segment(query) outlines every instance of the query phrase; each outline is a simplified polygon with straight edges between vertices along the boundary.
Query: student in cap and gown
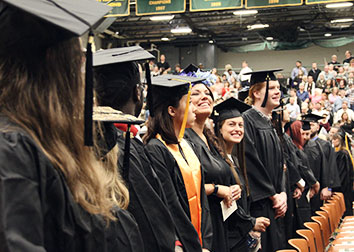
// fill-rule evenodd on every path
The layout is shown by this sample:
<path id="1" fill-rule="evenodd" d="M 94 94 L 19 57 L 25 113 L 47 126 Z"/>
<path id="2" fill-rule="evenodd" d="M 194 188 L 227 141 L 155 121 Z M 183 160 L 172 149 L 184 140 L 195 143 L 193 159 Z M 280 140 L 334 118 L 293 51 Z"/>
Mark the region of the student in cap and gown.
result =
<path id="1" fill-rule="evenodd" d="M 104 129 L 105 141 L 102 145 L 102 157 L 117 144 L 119 148 L 119 169 L 129 189 L 129 195 L 130 201 L 128 209 L 133 215 L 137 223 L 144 242 L 144 247 L 146 252 L 152 251 L 163 252 L 174 251 L 176 236 L 174 223 L 172 218 L 165 203 L 166 199 L 160 182 L 149 161 L 149 157 L 145 154 L 143 144 L 137 133 L 137 128 L 133 125 L 140 123 L 137 118 L 126 123 L 118 120 L 104 123 Z M 128 47 L 109 49 L 96 52 L 93 56 L 93 64 L 95 69 L 97 101 L 100 106 L 106 106 L 120 111 L 132 117 L 140 114 L 143 103 L 143 90 L 137 61 L 151 59 L 155 57 L 139 46 Z M 132 133 L 134 137 L 129 137 Z M 140 120 L 141 123 L 145 122 Z"/>
<path id="2" fill-rule="evenodd" d="M 223 219 L 221 201 L 224 201 L 227 206 L 231 206 L 234 200 L 238 200 L 241 195 L 241 190 L 239 185 L 237 185 L 230 166 L 224 159 L 221 154 L 222 151 L 216 137 L 206 125 L 206 122 L 210 115 L 213 109 L 213 97 L 212 93 L 206 85 L 202 83 L 194 83 L 191 89 L 191 102 L 195 108 L 196 120 L 192 128 L 186 129 L 184 138 L 189 141 L 200 161 L 204 173 L 205 185 L 205 189 L 208 199 L 213 230 L 213 236 L 212 251 L 217 252 L 229 252 L 228 233 L 227 223 Z"/>
<path id="3" fill-rule="evenodd" d="M 190 77 L 169 75 L 164 75 L 152 78 L 152 84 L 148 88 L 148 95 L 147 99 L 150 110 L 151 117 L 148 122 L 148 131 L 144 138 L 146 144 L 145 149 L 149 154 L 151 158 L 151 162 L 162 184 L 166 195 L 168 207 L 176 225 L 177 234 L 182 244 L 184 251 L 206 251 L 211 251 L 212 239 L 212 229 L 209 208 L 207 198 L 204 187 L 204 179 L 199 160 L 192 148 L 183 137 L 185 127 L 190 128 L 195 121 L 194 106 L 190 101 L 190 89 L 191 83 L 200 82 L 202 79 Z"/>
<path id="4" fill-rule="evenodd" d="M 285 187 L 284 164 L 283 155 L 279 138 L 273 127 L 271 120 L 271 116 L 272 110 L 280 105 L 280 87 L 275 77 L 273 72 L 278 70 L 269 70 L 265 71 L 251 72 L 251 78 L 248 102 L 254 105 L 252 108 L 243 113 L 245 133 L 245 153 L 248 179 L 250 188 L 251 198 L 250 214 L 254 217 L 259 217 L 263 216 L 270 219 L 270 225 L 261 236 L 262 250 L 267 251 L 274 251 L 286 247 L 282 218 L 285 214 L 287 209 L 287 197 Z"/>
<path id="5" fill-rule="evenodd" d="M 304 189 L 300 198 L 295 201 L 297 213 L 295 225 L 295 229 L 304 228 L 303 223 L 311 221 L 311 209 L 309 200 L 308 195 L 311 190 L 311 195 L 317 194 L 319 190 L 320 186 L 311 169 L 306 155 L 303 150 L 304 141 L 302 135 L 302 121 L 293 121 L 285 124 L 285 128 L 286 136 L 284 133 L 284 138 L 288 144 L 289 148 L 289 153 L 294 153 L 297 157 L 296 167 L 298 168 L 301 178 L 305 181 L 305 185 Z"/>
<path id="6" fill-rule="evenodd" d="M 255 249 L 260 242 L 260 232 L 264 232 L 270 223 L 268 218 L 261 217 L 255 218 L 250 216 L 250 188 L 249 188 L 245 161 L 244 140 L 243 142 L 244 131 L 242 113 L 252 107 L 234 98 L 230 98 L 215 106 L 212 117 L 215 124 L 215 133 L 221 143 L 223 156 L 228 162 L 232 169 L 232 174 L 235 179 L 242 189 L 241 198 L 237 202 L 237 210 L 227 219 L 228 229 L 228 238 L 230 251 L 249 251 L 249 249 Z"/>
<path id="7" fill-rule="evenodd" d="M 112 181 L 107 177 L 116 176 L 117 172 L 114 166 L 102 165 L 96 156 L 93 148 L 84 146 L 83 93 L 83 84 L 81 75 L 82 53 L 78 37 L 87 31 L 108 12 L 110 8 L 94 1 L 79 0 L 74 2 L 67 0 L 48 1 L 40 0 L 0 0 L 0 7 L 0 99 L 1 103 L 0 116 L 0 251 L 60 251 L 64 252 L 88 251 L 137 251 L 142 241 L 136 224 L 128 212 L 119 208 L 128 206 L 127 190 L 121 180 Z"/>
<path id="8" fill-rule="evenodd" d="M 350 141 L 348 136 L 346 132 L 342 129 L 333 135 L 332 142 L 335 148 L 336 154 L 336 161 L 340 178 L 341 184 L 340 188 L 336 188 L 336 191 L 341 191 L 344 195 L 345 204 L 346 210 L 343 216 L 349 216 L 353 215 L 352 203 L 353 201 L 353 180 L 354 176 L 353 171 L 353 158 L 351 152 L 350 146 Z"/>
<path id="9" fill-rule="evenodd" d="M 338 177 L 336 165 L 333 168 L 329 165 L 328 160 L 331 159 L 332 161 L 332 157 L 326 158 L 325 152 L 320 141 L 317 141 L 318 137 L 317 133 L 318 131 L 318 125 L 317 121 L 323 118 L 322 117 L 314 114 L 308 114 L 303 117 L 303 134 L 305 142 L 304 148 L 304 152 L 306 153 L 309 164 L 316 178 L 320 184 L 320 193 L 313 196 L 310 202 L 312 215 L 314 215 L 315 211 L 319 210 L 322 205 L 322 201 L 330 198 L 332 193 L 332 187 L 338 184 Z"/>

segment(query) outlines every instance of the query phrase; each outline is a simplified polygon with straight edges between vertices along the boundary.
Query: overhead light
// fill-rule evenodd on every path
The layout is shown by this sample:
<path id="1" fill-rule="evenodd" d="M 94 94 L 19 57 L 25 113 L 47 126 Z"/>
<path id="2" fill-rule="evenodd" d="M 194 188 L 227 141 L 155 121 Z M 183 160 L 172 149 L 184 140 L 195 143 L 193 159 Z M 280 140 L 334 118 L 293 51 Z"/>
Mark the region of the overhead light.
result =
<path id="1" fill-rule="evenodd" d="M 256 10 L 241 10 L 233 12 L 234 15 L 241 15 L 239 16 L 246 15 L 253 15 L 258 13 L 258 11 Z"/>
<path id="2" fill-rule="evenodd" d="M 174 15 L 163 15 L 159 16 L 154 16 L 150 17 L 150 20 L 153 21 L 168 21 L 174 18 Z"/>
<path id="3" fill-rule="evenodd" d="M 331 33 L 327 33 L 323 35 L 326 37 L 331 37 L 333 35 Z"/>
<path id="4" fill-rule="evenodd" d="M 344 2 L 340 3 L 336 3 L 328 4 L 327 3 L 326 8 L 342 8 L 349 7 L 353 6 L 353 3 L 351 2 Z"/>
<path id="5" fill-rule="evenodd" d="M 256 24 L 252 25 L 249 25 L 247 26 L 248 30 L 259 29 L 267 28 L 270 26 L 267 24 Z"/>
<path id="6" fill-rule="evenodd" d="M 213 44 L 215 42 L 213 40 L 209 40 L 209 44 Z"/>
<path id="7" fill-rule="evenodd" d="M 331 20 L 331 23 L 341 23 L 354 22 L 354 19 L 352 18 L 342 18 L 344 19 L 339 19 Z"/>
<path id="8" fill-rule="evenodd" d="M 119 35 L 119 32 L 117 31 L 114 33 L 117 35 Z"/>
<path id="9" fill-rule="evenodd" d="M 179 27 L 177 28 L 171 29 L 171 33 L 191 33 L 192 31 L 192 29 L 188 27 Z"/>
<path id="10" fill-rule="evenodd" d="M 161 40 L 164 41 L 168 41 L 171 40 L 167 37 L 162 37 Z"/>
<path id="11" fill-rule="evenodd" d="M 273 40 L 273 37 L 266 37 L 266 40 L 271 41 Z"/>

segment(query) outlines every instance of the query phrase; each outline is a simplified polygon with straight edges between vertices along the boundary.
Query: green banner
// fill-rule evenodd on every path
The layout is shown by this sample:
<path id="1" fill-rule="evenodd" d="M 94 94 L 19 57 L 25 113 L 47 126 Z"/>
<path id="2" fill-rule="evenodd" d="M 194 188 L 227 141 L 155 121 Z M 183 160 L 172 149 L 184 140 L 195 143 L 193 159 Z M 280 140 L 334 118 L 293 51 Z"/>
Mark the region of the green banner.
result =
<path id="1" fill-rule="evenodd" d="M 105 16 L 108 17 L 128 16 L 130 16 L 130 0 L 96 0 L 99 2 L 103 2 L 101 3 L 107 4 L 114 8 Z"/>
<path id="2" fill-rule="evenodd" d="M 136 15 L 148 15 L 161 14 L 165 14 L 180 13 L 185 12 L 186 6 L 186 0 L 136 0 Z"/>
<path id="3" fill-rule="evenodd" d="M 224 9 L 234 9 L 241 8 L 244 6 L 242 5 L 243 1 L 241 0 L 190 0 L 190 10 L 191 12 L 196 11 L 208 11 Z"/>
<path id="4" fill-rule="evenodd" d="M 344 2 L 349 2 L 352 0 L 306 0 L 306 4 L 310 5 L 311 4 L 316 4 L 329 3 L 342 2 L 346 1 Z"/>
<path id="5" fill-rule="evenodd" d="M 268 8 L 272 7 L 291 6 L 303 5 L 303 0 L 245 0 L 246 2 L 246 8 L 250 9 L 253 8 Z"/>

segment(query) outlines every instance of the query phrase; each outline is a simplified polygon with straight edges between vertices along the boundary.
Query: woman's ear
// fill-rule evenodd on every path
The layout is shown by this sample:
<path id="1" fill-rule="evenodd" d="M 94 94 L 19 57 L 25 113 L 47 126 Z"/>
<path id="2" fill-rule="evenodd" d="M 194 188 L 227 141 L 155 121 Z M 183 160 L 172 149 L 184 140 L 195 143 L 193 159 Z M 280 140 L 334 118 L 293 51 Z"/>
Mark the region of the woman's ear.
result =
<path id="1" fill-rule="evenodd" d="M 168 106 L 168 112 L 171 117 L 174 118 L 176 114 L 176 109 L 172 106 Z"/>
<path id="2" fill-rule="evenodd" d="M 255 98 L 260 99 L 261 99 L 260 91 L 254 91 L 253 94 Z"/>

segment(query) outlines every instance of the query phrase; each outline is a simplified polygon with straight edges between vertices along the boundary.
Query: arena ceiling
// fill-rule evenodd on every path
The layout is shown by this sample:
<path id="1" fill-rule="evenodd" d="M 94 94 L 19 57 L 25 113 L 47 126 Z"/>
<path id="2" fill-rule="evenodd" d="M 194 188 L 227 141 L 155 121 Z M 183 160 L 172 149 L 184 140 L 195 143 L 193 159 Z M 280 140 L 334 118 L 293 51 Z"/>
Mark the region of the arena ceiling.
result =
<path id="1" fill-rule="evenodd" d="M 193 44 L 204 43 L 211 43 L 211 41 L 223 50 L 227 51 L 231 47 L 235 47 L 243 45 L 257 43 L 266 41 L 266 37 L 272 37 L 273 41 L 290 42 L 307 41 L 354 36 L 354 7 L 335 9 L 327 9 L 324 4 L 312 5 L 306 5 L 291 7 L 283 7 L 259 9 L 257 14 L 245 16 L 237 16 L 233 14 L 234 10 L 213 11 L 205 12 L 186 12 L 182 14 L 175 14 L 173 19 L 169 21 L 151 21 L 149 16 L 135 16 L 135 5 L 133 1 L 130 6 L 130 16 L 126 17 L 120 17 L 105 31 L 103 42 L 113 47 L 127 45 L 132 45 L 139 43 L 146 46 L 152 43 L 157 45 L 162 44 L 169 44 L 177 46 L 189 46 Z M 174 35 L 171 31 L 172 28 L 189 26 L 193 31 L 185 35 Z M 249 26 L 256 24 L 268 24 L 269 28 L 249 30 Z M 352 21 L 337 23 L 333 23 L 333 20 L 346 18 Z M 170 41 L 162 41 L 161 38 L 168 38 Z M 330 33 L 332 37 L 325 37 L 324 35 Z"/>

